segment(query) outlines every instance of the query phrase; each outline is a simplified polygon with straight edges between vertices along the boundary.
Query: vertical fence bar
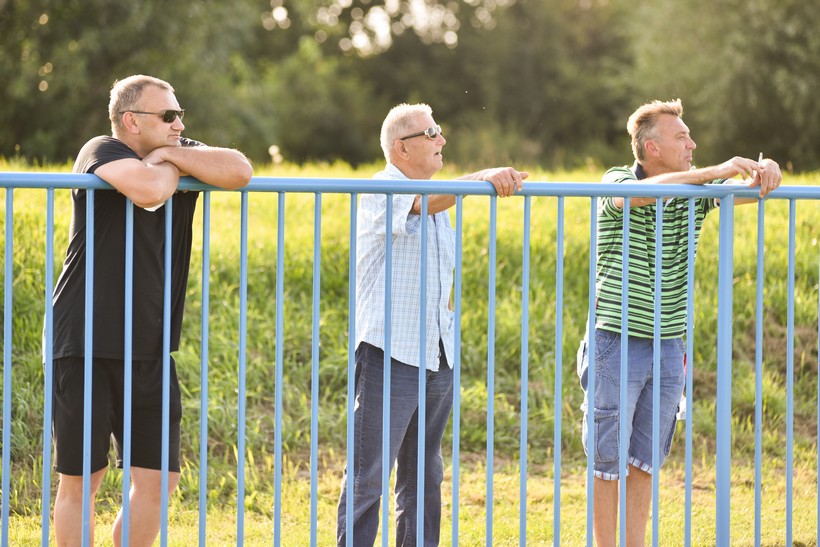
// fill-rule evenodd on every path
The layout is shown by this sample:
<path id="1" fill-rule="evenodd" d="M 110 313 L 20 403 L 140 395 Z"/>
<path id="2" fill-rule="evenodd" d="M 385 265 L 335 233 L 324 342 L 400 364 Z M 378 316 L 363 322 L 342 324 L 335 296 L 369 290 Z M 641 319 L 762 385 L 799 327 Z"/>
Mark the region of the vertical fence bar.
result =
<path id="1" fill-rule="evenodd" d="M 426 338 L 427 278 L 428 248 L 427 242 L 428 234 L 428 209 L 429 203 L 427 194 L 422 194 L 420 215 L 421 221 L 421 251 L 420 274 L 420 309 L 419 350 L 420 354 L 418 384 L 418 423 L 417 470 L 416 531 L 417 545 L 424 545 L 424 525 L 425 459 L 426 445 L 425 441 L 426 409 L 426 389 L 427 365 L 425 357 L 426 353 Z"/>
<path id="2" fill-rule="evenodd" d="M 95 224 L 94 203 L 95 191 L 90 189 L 86 191 L 86 231 L 85 290 L 84 361 L 84 390 L 83 413 L 83 447 L 82 526 L 81 543 L 85 546 L 89 545 L 91 540 L 90 531 L 91 516 L 90 505 L 90 465 L 91 405 L 93 346 L 93 331 L 94 245 L 94 228 Z"/>
<path id="3" fill-rule="evenodd" d="M 9 511 L 9 502 L 11 435 L 12 363 L 12 311 L 13 301 L 12 297 L 13 285 L 13 188 L 6 188 L 4 269 L 4 316 L 3 339 L 4 343 L 3 384 L 3 403 L 2 462 L 2 545 L 8 545 Z"/>
<path id="4" fill-rule="evenodd" d="M 247 316 L 248 298 L 247 294 L 248 284 L 248 191 L 241 191 L 240 240 L 239 321 L 238 361 L 237 426 L 237 539 L 237 546 L 244 545 L 244 526 L 245 476 L 246 443 L 247 365 Z M 276 431 L 281 430 L 281 414 L 277 411 L 275 416 L 277 423 Z M 277 263 L 277 279 L 282 264 Z M 282 217 L 283 212 L 280 208 L 278 217 Z M 277 307 L 280 301 L 277 294 Z M 277 353 L 280 348 L 277 341 Z M 278 378 L 276 388 L 279 388 Z M 274 504 L 277 509 L 280 505 Z"/>
<path id="5" fill-rule="evenodd" d="M 125 267 L 124 322 L 123 391 L 123 458 L 122 493 L 122 516 L 121 539 L 123 547 L 127 547 L 130 543 L 130 503 L 131 469 L 133 388 L 133 293 L 134 271 L 133 251 L 134 225 L 134 206 L 130 199 L 126 198 L 125 233 Z"/>
<path id="6" fill-rule="evenodd" d="M 795 261 L 796 201 L 792 197 L 789 201 L 789 236 L 787 314 L 787 349 L 786 362 L 787 368 L 786 375 L 786 443 L 786 545 L 792 545 L 793 523 L 793 461 L 794 439 L 793 432 L 794 410 L 794 331 Z"/>
<path id="7" fill-rule="evenodd" d="M 486 517 L 486 545 L 491 547 L 493 535 L 494 483 L 494 409 L 495 387 L 495 320 L 497 235 L 497 196 L 490 196 L 489 257 L 488 312 L 487 391 L 487 434 L 486 449 L 487 453 L 486 482 L 487 486 Z"/>
<path id="8" fill-rule="evenodd" d="M 622 272 L 621 317 L 621 357 L 619 383 L 619 440 L 619 512 L 620 516 L 619 525 L 619 531 L 620 545 L 627 545 L 626 532 L 627 527 L 626 488 L 627 464 L 629 439 L 627 435 L 627 414 L 624 410 L 628 404 L 628 349 L 629 327 L 629 260 L 630 238 L 630 219 L 631 207 L 629 197 L 624 197 L 622 209 L 623 213 Z"/>
<path id="9" fill-rule="evenodd" d="M 169 198 L 164 205 L 165 212 L 164 281 L 162 363 L 162 414 L 161 455 L 161 533 L 160 544 L 164 547 L 168 545 L 168 514 L 169 454 L 170 414 L 170 339 L 171 305 L 172 251 L 173 215 L 173 198 Z"/>
<path id="10" fill-rule="evenodd" d="M 685 362 L 686 366 L 686 407 L 685 436 L 685 506 L 684 545 L 688 547 L 692 544 L 691 533 L 692 474 L 693 454 L 693 445 L 692 440 L 694 415 L 693 384 L 694 355 L 693 350 L 694 308 L 695 222 L 695 209 L 696 203 L 694 198 L 688 198 L 688 210 L 687 237 L 688 241 L 687 254 L 687 309 Z"/>
<path id="11" fill-rule="evenodd" d="M 756 305 L 755 382 L 755 424 L 754 428 L 755 446 L 755 466 L 754 541 L 756 547 L 760 547 L 761 543 L 762 489 L 762 432 L 763 416 L 762 412 L 763 398 L 762 378 L 763 374 L 763 353 L 764 259 L 765 246 L 764 239 L 764 223 L 765 219 L 764 210 L 765 200 L 758 200 L 757 264 L 756 285 Z"/>
<path id="12" fill-rule="evenodd" d="M 817 438 L 820 439 L 820 290 L 818 290 L 818 361 L 817 396 Z M 816 512 L 817 524 L 816 529 L 818 546 L 820 543 L 820 479 L 817 482 L 817 503 Z M 818 443 L 817 450 L 817 477 L 820 478 L 820 443 Z M 818 261 L 818 283 L 820 283 L 820 261 Z"/>
<path id="13" fill-rule="evenodd" d="M 354 470 L 354 414 L 355 392 L 355 351 L 356 331 L 355 327 L 356 309 L 356 263 L 357 247 L 356 243 L 357 233 L 357 193 L 350 193 L 350 225 L 349 236 L 350 246 L 348 271 L 349 286 L 348 327 L 348 370 L 347 393 L 347 425 L 346 498 L 345 507 L 346 547 L 353 547 L 353 502 L 354 484 L 353 480 Z"/>
<path id="14" fill-rule="evenodd" d="M 461 353 L 462 267 L 463 243 L 462 239 L 463 217 L 463 195 L 457 195 L 456 200 L 456 224 L 454 298 L 454 323 L 453 404 L 452 456 L 452 547 L 457 547 L 459 543 L 458 539 L 460 467 L 459 462 L 460 449 L 459 442 L 460 437 L 461 399 L 460 394 L 461 378 L 460 357 Z"/>
<path id="15" fill-rule="evenodd" d="M 201 282 L 202 288 L 201 321 L 200 390 L 199 477 L 199 547 L 205 547 L 207 534 L 207 507 L 208 489 L 207 485 L 208 457 L 208 430 L 209 426 L 208 413 L 209 387 L 209 314 L 210 282 L 210 229 L 211 191 L 203 191 L 202 259 Z"/>
<path id="16" fill-rule="evenodd" d="M 531 196 L 524 196 L 524 205 L 523 235 L 522 252 L 522 305 L 521 338 L 521 385 L 520 389 L 521 405 L 521 425 L 519 457 L 520 461 L 519 496 L 520 500 L 519 509 L 519 545 L 523 547 L 527 546 L 527 481 L 528 471 L 527 467 L 528 431 L 528 357 L 529 305 L 530 249 L 530 232 Z"/>
<path id="17" fill-rule="evenodd" d="M 314 209 L 314 237 L 312 313 L 311 376 L 311 409 L 310 442 L 310 482 L 311 486 L 310 509 L 310 547 L 316 547 L 318 540 L 318 449 L 319 428 L 318 423 L 319 401 L 319 375 L 321 300 L 321 272 L 322 194 L 317 192 L 315 196 Z"/>
<path id="18" fill-rule="evenodd" d="M 587 375 L 587 481 L 586 489 L 587 493 L 587 546 L 592 547 L 594 539 L 594 494 L 595 430 L 595 393 L 596 379 L 595 346 L 596 300 L 597 240 L 597 198 L 593 196 L 590 201 L 590 238 L 588 292 L 587 345 L 588 364 Z"/>
<path id="19" fill-rule="evenodd" d="M 563 327 L 564 267 L 564 196 L 558 196 L 557 201 L 556 240 L 556 274 L 555 355 L 554 420 L 553 442 L 554 450 L 553 473 L 553 545 L 561 545 L 560 515 L 561 511 L 561 477 L 562 433 L 562 416 L 563 406 L 562 395 L 563 373 Z"/>
<path id="20" fill-rule="evenodd" d="M 285 192 L 278 192 L 277 219 L 277 251 L 276 274 L 276 322 L 275 377 L 275 410 L 276 422 L 274 440 L 274 509 L 274 545 L 281 545 L 281 524 L 282 472 L 282 430 L 284 422 L 283 413 L 283 339 L 284 271 L 285 267 L 284 258 L 285 234 Z"/>
<path id="21" fill-rule="evenodd" d="M 658 546 L 659 528 L 659 485 L 660 463 L 660 393 L 661 373 L 660 369 L 661 355 L 661 335 L 662 273 L 663 241 L 663 199 L 659 197 L 656 201 L 656 211 L 655 258 L 654 323 L 653 358 L 653 385 L 652 398 L 653 402 L 652 423 L 652 546 Z"/>
<path id="22" fill-rule="evenodd" d="M 716 545 L 731 545 L 731 519 L 730 506 L 732 426 L 731 422 L 732 374 L 732 346 L 733 252 L 734 198 L 731 194 L 721 198 L 720 204 L 719 257 L 718 278 L 717 364 L 716 430 Z"/>
<path id="23" fill-rule="evenodd" d="M 392 331 L 392 252 L 393 196 L 389 193 L 385 198 L 385 262 L 384 285 L 384 320 L 383 387 L 382 448 L 382 494 L 381 498 L 382 516 L 382 546 L 389 547 L 389 525 L 390 475 L 391 471 L 390 458 L 390 437 L 391 433 L 390 420 L 391 407 L 390 403 L 391 391 L 391 381 Z M 421 423 L 418 428 L 423 429 Z"/>
<path id="24" fill-rule="evenodd" d="M 52 400 L 53 380 L 53 274 L 54 252 L 53 246 L 54 230 L 54 188 L 48 188 L 46 192 L 47 202 L 46 206 L 45 279 L 44 301 L 45 315 L 43 348 L 44 378 L 43 453 L 43 464 L 41 482 L 41 546 L 47 547 L 49 543 L 50 525 L 50 503 L 52 461 L 51 456 L 52 445 L 51 440 L 51 425 L 53 410 Z M 8 538 L 2 538 L 4 546 Z M 8 491 L 4 484 L 3 492 Z M 8 506 L 4 499 L 3 506 Z M 3 470 L 7 469 L 4 464 Z M 7 446 L 4 439 L 4 446 Z"/>

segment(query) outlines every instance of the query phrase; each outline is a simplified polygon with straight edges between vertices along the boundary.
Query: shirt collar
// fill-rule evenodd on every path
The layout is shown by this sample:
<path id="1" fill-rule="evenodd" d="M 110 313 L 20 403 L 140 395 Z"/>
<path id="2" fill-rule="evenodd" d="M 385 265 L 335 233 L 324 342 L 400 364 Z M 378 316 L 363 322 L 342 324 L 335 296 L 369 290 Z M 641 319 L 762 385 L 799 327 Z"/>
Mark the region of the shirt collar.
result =
<path id="1" fill-rule="evenodd" d="M 386 166 L 384 171 L 391 174 L 396 176 L 396 178 L 409 179 L 400 169 L 393 164 L 389 162 L 387 162 Z"/>
<path id="2" fill-rule="evenodd" d="M 641 164 L 636 160 L 631 169 L 637 180 L 641 180 L 647 178 L 647 176 Z"/>

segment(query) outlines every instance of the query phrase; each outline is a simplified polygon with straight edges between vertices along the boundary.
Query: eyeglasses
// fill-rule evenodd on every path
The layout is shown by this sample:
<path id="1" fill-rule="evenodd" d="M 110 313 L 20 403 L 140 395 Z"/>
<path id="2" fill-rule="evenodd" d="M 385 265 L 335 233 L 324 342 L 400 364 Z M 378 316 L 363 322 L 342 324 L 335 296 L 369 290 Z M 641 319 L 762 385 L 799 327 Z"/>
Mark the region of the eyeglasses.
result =
<path id="1" fill-rule="evenodd" d="M 185 113 L 184 109 L 179 110 L 167 109 L 160 112 L 152 112 L 129 110 L 123 111 L 119 113 L 122 114 L 129 112 L 135 114 L 150 114 L 158 116 L 166 123 L 173 123 L 178 116 L 181 121 L 183 118 Z"/>
<path id="2" fill-rule="evenodd" d="M 439 124 L 434 126 L 431 126 L 424 130 L 398 139 L 399 140 L 404 140 L 424 135 L 433 141 L 436 137 L 443 132 Z"/>

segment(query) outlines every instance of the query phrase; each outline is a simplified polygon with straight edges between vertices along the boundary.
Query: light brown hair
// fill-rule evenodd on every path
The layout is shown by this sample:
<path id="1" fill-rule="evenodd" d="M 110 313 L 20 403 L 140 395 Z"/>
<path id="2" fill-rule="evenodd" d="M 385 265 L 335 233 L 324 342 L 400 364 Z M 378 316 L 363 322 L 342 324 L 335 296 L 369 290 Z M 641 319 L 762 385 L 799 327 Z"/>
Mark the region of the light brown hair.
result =
<path id="1" fill-rule="evenodd" d="M 660 101 L 656 100 L 641 106 L 629 117 L 627 124 L 627 130 L 631 138 L 631 144 L 634 156 L 639 161 L 644 160 L 644 146 L 647 141 L 656 138 L 654 131 L 656 122 L 661 115 L 670 115 L 682 117 L 683 111 L 682 104 L 680 98 L 673 101 Z"/>

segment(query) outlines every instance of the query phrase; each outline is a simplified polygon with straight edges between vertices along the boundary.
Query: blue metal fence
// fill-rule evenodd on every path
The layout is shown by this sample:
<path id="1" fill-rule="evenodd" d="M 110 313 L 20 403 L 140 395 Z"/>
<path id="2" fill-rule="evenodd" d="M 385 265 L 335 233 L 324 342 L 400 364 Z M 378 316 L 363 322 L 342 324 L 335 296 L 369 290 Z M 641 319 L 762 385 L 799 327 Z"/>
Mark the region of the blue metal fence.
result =
<path id="1" fill-rule="evenodd" d="M 273 545 L 288 544 L 282 533 L 283 445 L 282 441 L 284 301 L 286 195 L 293 193 L 310 193 L 315 195 L 311 365 L 310 470 L 310 544 L 318 544 L 319 476 L 318 459 L 319 349 L 321 285 L 322 194 L 350 195 L 349 318 L 355 318 L 356 238 L 357 196 L 361 193 L 422 193 L 422 215 L 427 211 L 427 194 L 450 193 L 458 195 L 454 210 L 456 238 L 456 270 L 454 278 L 455 340 L 454 386 L 462 385 L 461 356 L 463 195 L 479 195 L 489 200 L 487 402 L 485 543 L 494 544 L 496 269 L 497 198 L 488 183 L 457 181 L 376 181 L 369 179 L 309 179 L 257 177 L 241 192 L 240 225 L 238 384 L 236 542 L 244 545 L 246 414 L 249 200 L 255 192 L 277 193 L 276 314 L 274 465 Z M 528 486 L 531 476 L 528 468 L 530 283 L 531 207 L 533 198 L 557 198 L 555 295 L 553 487 L 552 543 L 562 545 L 561 526 L 563 349 L 565 198 L 590 199 L 589 322 L 595 324 L 596 209 L 600 197 L 613 194 L 613 185 L 586 183 L 528 182 L 519 199 L 524 199 L 522 275 L 521 360 L 519 463 L 519 544 L 524 545 L 537 541 L 528 536 Z M 40 173 L 0 173 L 0 187 L 6 188 L 5 211 L 2 458 L 2 545 L 9 544 L 13 383 L 12 335 L 14 231 L 13 224 L 15 190 L 46 189 L 46 253 L 44 297 L 44 393 L 51 393 L 53 263 L 54 259 L 54 189 L 87 188 L 86 343 L 90 348 L 93 272 L 94 192 L 111 188 L 92 175 Z M 735 197 L 756 197 L 756 191 L 732 186 L 697 187 L 677 185 L 654 188 L 639 184 L 619 184 L 617 194 L 626 198 L 624 222 L 629 223 L 629 197 L 646 197 L 682 196 L 690 199 L 689 264 L 694 264 L 693 199 L 713 196 L 721 199 L 719 241 L 715 515 L 716 545 L 731 545 L 733 285 L 734 206 Z M 795 235 L 796 202 L 820 199 L 820 188 L 787 185 L 774 192 L 768 200 L 785 199 L 789 203 L 786 381 L 786 512 L 783 535 L 786 544 L 792 544 L 793 479 Z M 199 489 L 199 543 L 206 544 L 208 493 L 209 311 L 211 188 L 190 179 L 179 184 L 182 189 L 203 191 L 202 216 L 202 270 Z M 754 536 L 758 545 L 762 534 L 762 413 L 764 202 L 758 206 L 755 377 L 755 481 Z M 127 516 L 130 481 L 130 364 L 133 269 L 133 209 L 129 203 L 126 223 L 125 436 L 122 497 Z M 41 503 L 42 544 L 47 546 L 50 534 L 51 448 L 50 434 L 51 397 L 44 397 Z M 455 388 L 452 433 L 452 545 L 459 544 L 461 392 Z M 693 419 L 685 420 L 685 545 L 692 545 Z M 166 235 L 166 269 L 164 355 L 163 418 L 167 420 L 169 391 L 170 230 Z M 355 324 L 349 323 L 347 402 L 347 465 L 352 467 Z M 382 542 L 390 545 L 389 469 L 383 465 Z M 622 438 L 620 453 L 620 540 L 624 545 L 626 444 Z M 167 453 L 162 462 L 163 490 L 160 544 L 168 545 Z M 694 268 L 690 267 L 686 353 L 693 356 Z M 89 492 L 90 458 L 86 441 L 83 519 L 83 541 L 89 539 Z M 651 538 L 659 543 L 659 473 L 653 473 Z M 587 545 L 592 545 L 593 480 L 587 480 Z M 85 440 L 90 432 L 90 357 L 86 357 Z M 655 333 L 659 333 L 661 268 L 656 269 Z M 689 364 L 686 376 L 687 409 L 692 409 L 693 367 Z M 426 223 L 422 223 L 422 272 L 426 272 Z M 628 286 L 628 253 L 624 253 L 624 305 Z M 347 489 L 347 523 L 352 522 L 352 488 Z M 424 400 L 424 374 L 420 369 L 419 398 Z M 659 439 L 657 410 L 653 419 L 653 438 Z M 168 442 L 167 421 L 163 429 L 163 454 Z M 419 455 L 425 450 L 423 430 L 419 434 Z M 589 393 L 594 392 L 594 368 L 589 375 Z M 384 430 L 388 431 L 389 403 L 385 407 Z M 652 460 L 657 466 L 659 441 L 655 443 Z M 587 476 L 591 478 L 592 456 L 587 456 Z M 392 303 L 386 298 L 384 312 L 389 318 Z M 170 225 L 171 207 L 165 207 L 166 225 Z M 388 207 L 386 226 L 391 227 L 392 207 Z M 656 351 L 654 371 L 659 374 L 660 358 Z M 384 401 L 389 401 L 389 382 L 385 381 Z M 418 518 L 423 519 L 423 504 L 418 500 Z M 422 291 L 421 318 L 425 317 L 425 299 Z M 389 358 L 385 359 L 385 379 L 389 378 Z M 660 265 L 662 249 L 658 244 L 656 262 Z M 621 401 L 626 401 L 625 384 L 622 380 Z M 419 527 L 417 540 L 421 545 L 424 527 Z M 661 205 L 656 223 L 662 231 Z M 421 488 L 425 476 L 421 468 L 418 474 Z M 590 337 L 590 354 L 594 354 L 594 337 Z M 818 526 L 820 530 L 820 494 L 818 498 Z M 392 238 L 386 237 L 388 258 Z M 657 409 L 659 392 L 652 394 Z M 627 230 L 623 249 L 629 246 Z M 595 433 L 590 427 L 590 444 Z"/>

